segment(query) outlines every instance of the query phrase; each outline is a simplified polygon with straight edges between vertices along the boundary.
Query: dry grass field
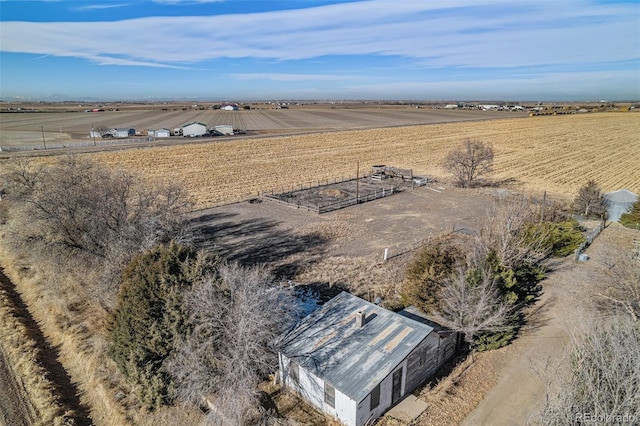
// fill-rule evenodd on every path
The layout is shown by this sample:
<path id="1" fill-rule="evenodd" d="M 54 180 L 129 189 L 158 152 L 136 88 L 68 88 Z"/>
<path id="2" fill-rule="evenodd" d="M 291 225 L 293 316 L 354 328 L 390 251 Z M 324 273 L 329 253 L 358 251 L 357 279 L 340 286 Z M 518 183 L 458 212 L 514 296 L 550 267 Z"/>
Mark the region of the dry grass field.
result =
<path id="1" fill-rule="evenodd" d="M 230 201 L 255 196 L 261 191 L 286 188 L 294 185 L 356 174 L 356 163 L 360 161 L 360 171 L 375 164 L 387 164 L 414 169 L 414 173 L 445 179 L 447 174 L 440 165 L 447 152 L 467 138 L 476 138 L 492 144 L 495 150 L 495 180 L 511 181 L 520 191 L 547 192 L 561 196 L 571 196 L 589 179 L 595 179 L 605 191 L 625 188 L 640 193 L 640 142 L 640 113 L 612 113 L 546 116 L 498 120 L 373 129 L 254 139 L 223 141 L 211 143 L 88 154 L 114 167 L 120 167 L 141 173 L 151 180 L 182 181 L 194 196 L 198 207 L 203 208 Z"/>

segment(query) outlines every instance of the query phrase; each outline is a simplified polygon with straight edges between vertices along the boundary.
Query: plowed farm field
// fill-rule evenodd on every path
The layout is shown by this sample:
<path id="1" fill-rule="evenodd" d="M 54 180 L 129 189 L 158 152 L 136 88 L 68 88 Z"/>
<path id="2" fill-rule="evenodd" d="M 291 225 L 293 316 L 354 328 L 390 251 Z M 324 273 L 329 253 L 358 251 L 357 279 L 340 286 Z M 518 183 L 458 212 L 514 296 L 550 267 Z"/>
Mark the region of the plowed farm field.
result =
<path id="1" fill-rule="evenodd" d="M 142 135 L 146 135 L 147 130 L 164 128 L 172 130 L 195 121 L 203 123 L 210 129 L 217 125 L 230 125 L 256 135 L 267 134 L 286 134 L 426 124 L 523 116 L 523 113 L 498 111 L 456 110 L 390 106 L 382 107 L 334 108 L 327 106 L 294 109 L 264 109 L 231 111 L 207 109 L 173 109 L 169 110 L 153 109 L 128 109 L 90 113 L 78 111 L 6 113 L 0 114 L 0 147 L 10 148 L 15 147 L 41 149 L 47 145 L 71 147 L 92 141 L 90 134 L 91 129 L 132 128 Z"/>
<path id="2" fill-rule="evenodd" d="M 462 143 L 468 137 L 492 143 L 495 151 L 494 180 L 508 182 L 519 190 L 572 197 L 589 179 L 595 179 L 605 191 L 624 188 L 640 193 L 640 113 L 613 112 L 578 115 L 543 116 L 474 122 L 466 122 L 308 134 L 302 135 L 222 141 L 211 143 L 87 154 L 113 167 L 120 167 L 141 173 L 149 179 L 159 181 L 182 181 L 194 196 L 199 207 L 203 208 L 235 200 L 256 196 L 260 191 L 281 190 L 303 183 L 313 183 L 356 174 L 358 162 L 360 172 L 375 164 L 385 164 L 414 169 L 414 175 L 425 175 L 446 181 L 448 173 L 440 166 L 448 151 Z"/>

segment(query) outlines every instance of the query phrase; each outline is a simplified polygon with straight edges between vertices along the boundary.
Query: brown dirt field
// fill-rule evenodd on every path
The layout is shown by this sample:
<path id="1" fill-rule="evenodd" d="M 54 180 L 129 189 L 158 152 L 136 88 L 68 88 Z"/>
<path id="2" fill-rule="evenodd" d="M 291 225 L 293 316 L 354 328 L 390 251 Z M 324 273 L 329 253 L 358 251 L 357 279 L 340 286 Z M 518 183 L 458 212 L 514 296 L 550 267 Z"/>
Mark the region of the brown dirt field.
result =
<path id="1" fill-rule="evenodd" d="M 253 134 L 279 134 L 320 132 L 353 129 L 478 120 L 523 116 L 523 113 L 467 110 L 456 111 L 433 109 L 418 109 L 405 106 L 380 108 L 362 107 L 355 109 L 332 109 L 326 105 L 301 109 L 294 108 L 283 110 L 272 109 L 231 111 L 172 108 L 166 112 L 158 108 L 134 109 L 123 108 L 119 111 L 108 111 L 96 113 L 70 112 L 0 113 L 0 147 L 27 146 L 42 148 L 44 144 L 63 144 L 67 146 L 90 141 L 89 133 L 92 128 L 132 128 L 146 134 L 146 130 L 164 128 L 173 129 L 194 121 L 202 122 L 210 128 L 216 125 L 231 125 L 237 129 L 243 129 Z M 184 139 L 178 136 L 174 141 Z"/>
<path id="2" fill-rule="evenodd" d="M 571 196 L 589 179 L 595 179 L 605 191 L 624 188 L 640 193 L 640 144 L 632 143 L 640 132 L 640 113 L 595 113 L 593 114 L 532 117 L 517 119 L 441 124 L 256 139 L 227 141 L 213 143 L 93 154 L 94 158 L 114 167 L 124 167 L 158 181 L 183 181 L 201 208 L 257 195 L 261 191 L 355 175 L 357 160 L 362 170 L 367 165 L 386 164 L 413 169 L 415 174 L 446 177 L 447 173 L 440 166 L 447 152 L 467 138 L 476 138 L 493 144 L 495 152 L 494 178 L 518 185 L 520 190 Z"/>

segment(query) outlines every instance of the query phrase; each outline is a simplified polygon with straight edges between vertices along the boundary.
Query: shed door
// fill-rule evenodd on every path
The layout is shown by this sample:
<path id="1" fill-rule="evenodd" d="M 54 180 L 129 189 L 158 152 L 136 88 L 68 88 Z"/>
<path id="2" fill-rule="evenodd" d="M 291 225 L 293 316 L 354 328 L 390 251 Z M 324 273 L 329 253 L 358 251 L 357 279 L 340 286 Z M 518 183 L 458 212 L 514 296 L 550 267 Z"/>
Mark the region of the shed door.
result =
<path id="1" fill-rule="evenodd" d="M 393 374 L 392 397 L 392 403 L 394 403 L 399 399 L 401 395 L 402 381 L 403 368 L 401 368 L 396 371 Z"/>

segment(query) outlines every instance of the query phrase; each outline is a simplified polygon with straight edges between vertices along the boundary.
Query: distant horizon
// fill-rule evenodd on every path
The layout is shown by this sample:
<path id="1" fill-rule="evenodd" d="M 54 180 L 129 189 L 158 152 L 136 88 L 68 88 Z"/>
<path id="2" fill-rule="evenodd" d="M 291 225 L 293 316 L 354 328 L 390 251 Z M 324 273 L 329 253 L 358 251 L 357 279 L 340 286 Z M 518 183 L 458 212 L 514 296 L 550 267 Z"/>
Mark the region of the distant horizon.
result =
<path id="1" fill-rule="evenodd" d="M 53 99 L 21 98 L 0 98 L 1 103 L 16 103 L 23 102 L 59 104 L 70 103 L 107 103 L 111 104 L 124 103 L 184 103 L 199 102 L 216 104 L 233 103 L 247 104 L 252 103 L 280 103 L 285 102 L 306 104 L 319 103 L 352 103 L 425 104 L 460 103 L 505 103 L 514 104 L 523 103 L 527 104 L 536 103 L 589 103 L 593 104 L 602 103 L 640 103 L 640 99 L 601 99 L 571 100 L 555 99 L 543 100 L 521 99 L 517 100 L 511 99 L 399 99 L 314 99 L 288 98 L 252 99 L 230 98 L 221 99 L 205 98 L 180 98 L 134 99 L 113 99 L 85 98 Z"/>
<path id="2" fill-rule="evenodd" d="M 135 0 L 0 0 L 0 98 L 132 100 L 157 99 L 288 99 L 311 100 L 369 99 L 382 100 L 413 99 L 437 100 L 474 99 L 587 101 L 601 99 L 640 99 L 640 2 L 633 0 L 564 0 L 560 2 L 531 0 L 456 0 L 445 2 L 378 0 Z"/>

